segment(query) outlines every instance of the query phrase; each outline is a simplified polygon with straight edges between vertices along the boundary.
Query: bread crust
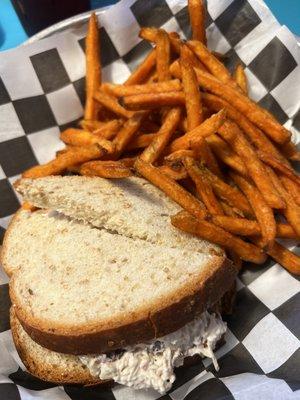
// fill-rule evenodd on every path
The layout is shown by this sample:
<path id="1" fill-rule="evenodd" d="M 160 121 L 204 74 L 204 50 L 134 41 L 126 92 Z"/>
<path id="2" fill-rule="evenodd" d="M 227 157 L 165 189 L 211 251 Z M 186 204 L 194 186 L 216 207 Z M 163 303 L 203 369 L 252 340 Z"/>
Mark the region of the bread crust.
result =
<path id="1" fill-rule="evenodd" d="M 205 310 L 214 304 L 232 287 L 237 271 L 232 263 L 224 257 L 214 257 L 212 261 L 206 265 L 196 284 L 184 287 L 180 292 L 176 291 L 176 297 L 170 296 L 166 299 L 158 299 L 151 309 L 142 309 L 126 321 L 122 321 L 122 325 L 115 326 L 109 330 L 95 324 L 87 324 L 83 327 L 68 328 L 50 326 L 46 321 L 40 321 L 27 313 L 18 304 L 13 289 L 13 284 L 16 274 L 14 274 L 10 287 L 10 294 L 16 315 L 24 329 L 33 340 L 44 347 L 57 352 L 76 355 L 94 353 L 103 353 L 122 348 L 162 336 L 175 331 L 191 321 Z"/>
<path id="2" fill-rule="evenodd" d="M 87 368 L 78 361 L 78 365 L 74 365 L 73 369 L 66 370 L 62 365 L 55 363 L 55 365 L 47 361 L 46 357 L 42 360 L 35 356 L 28 342 L 22 334 L 22 327 L 15 314 L 13 306 L 10 311 L 10 322 L 13 339 L 18 353 L 21 359 L 29 372 L 36 377 L 42 380 L 53 383 L 62 385 L 67 384 L 90 385 L 94 385 L 107 384 L 107 381 L 102 381 L 92 376 L 89 372 Z M 48 353 L 48 349 L 44 350 Z"/>

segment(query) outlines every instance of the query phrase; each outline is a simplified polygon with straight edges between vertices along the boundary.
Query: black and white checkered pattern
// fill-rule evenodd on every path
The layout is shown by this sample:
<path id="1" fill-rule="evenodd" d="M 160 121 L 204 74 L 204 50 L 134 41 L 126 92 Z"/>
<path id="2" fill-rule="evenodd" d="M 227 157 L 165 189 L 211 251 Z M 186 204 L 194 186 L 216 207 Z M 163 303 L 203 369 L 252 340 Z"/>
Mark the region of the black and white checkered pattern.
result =
<path id="1" fill-rule="evenodd" d="M 261 266 L 247 265 L 239 276 L 236 312 L 227 319 L 229 329 L 226 336 L 226 344 L 217 351 L 221 371 L 215 371 L 210 360 L 204 359 L 202 363 L 191 367 L 182 367 L 177 370 L 177 379 L 171 391 L 164 397 L 153 391 L 135 391 L 118 385 L 110 389 L 97 388 L 59 387 L 35 379 L 27 373 L 14 348 L 9 327 L 8 312 L 10 304 L 8 293 L 7 277 L 0 268 L 0 370 L 0 400 L 34 399 L 96 399 L 118 400 L 137 399 L 141 400 L 168 399 L 177 400 L 207 399 L 211 400 L 232 399 L 300 399 L 300 281 L 274 262 L 269 261 Z M 12 186 L 23 170 L 37 163 L 47 162 L 62 146 L 58 138 L 60 130 L 75 123 L 82 116 L 84 96 L 84 78 L 85 70 L 84 47 L 85 26 L 75 29 L 34 44 L 0 54 L 0 237 L 2 237 L 12 214 L 19 208 L 19 199 Z M 293 131 L 295 141 L 300 142 L 300 53 L 296 40 L 286 27 L 281 27 L 261 0 L 208 0 L 207 33 L 210 47 L 227 55 L 228 65 L 231 69 L 238 61 L 245 65 L 251 88 L 251 97 L 273 112 L 281 123 Z M 104 79 L 122 82 L 150 48 L 149 44 L 137 37 L 141 25 L 162 27 L 182 33 L 188 38 L 190 34 L 186 0 L 123 0 L 101 15 L 101 48 Z"/>

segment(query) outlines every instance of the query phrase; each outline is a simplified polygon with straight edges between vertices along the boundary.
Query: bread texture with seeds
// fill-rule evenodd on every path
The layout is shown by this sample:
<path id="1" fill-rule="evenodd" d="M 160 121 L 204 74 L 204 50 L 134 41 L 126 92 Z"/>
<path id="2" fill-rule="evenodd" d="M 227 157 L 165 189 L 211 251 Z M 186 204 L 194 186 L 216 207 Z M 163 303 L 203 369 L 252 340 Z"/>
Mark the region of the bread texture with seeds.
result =
<path id="1" fill-rule="evenodd" d="M 17 191 L 23 196 L 25 200 L 40 208 L 53 209 L 61 212 L 73 218 L 88 222 L 95 226 L 109 230 L 125 236 L 144 240 L 148 242 L 171 247 L 191 250 L 205 253 L 214 252 L 222 254 L 222 250 L 217 246 L 176 229 L 170 224 L 170 217 L 182 209 L 156 187 L 142 178 L 134 177 L 123 179 L 108 179 L 78 176 L 52 176 L 38 179 L 22 179 L 17 186 Z"/>
<path id="2" fill-rule="evenodd" d="M 14 271 L 10 285 L 10 294 L 17 317 L 28 334 L 38 343 L 51 350 L 72 354 L 102 353 L 162 336 L 179 329 L 221 298 L 232 284 L 236 273 L 235 269 L 224 255 L 218 256 L 182 248 L 170 247 L 164 244 L 155 244 L 139 239 L 112 233 L 104 229 L 99 229 L 89 224 L 76 221 L 56 213 L 44 211 L 20 211 L 15 217 L 6 235 L 2 259 L 6 270 Z"/>

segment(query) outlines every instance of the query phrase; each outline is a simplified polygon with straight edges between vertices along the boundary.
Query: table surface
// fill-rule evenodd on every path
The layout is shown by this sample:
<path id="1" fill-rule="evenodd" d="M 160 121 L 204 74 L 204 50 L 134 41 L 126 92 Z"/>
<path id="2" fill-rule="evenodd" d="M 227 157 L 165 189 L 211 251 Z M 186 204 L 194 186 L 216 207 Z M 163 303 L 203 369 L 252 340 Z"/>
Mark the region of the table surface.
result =
<path id="1" fill-rule="evenodd" d="M 10 1 L 11 0 L 0 0 L 0 51 L 12 48 L 20 44 L 26 40 L 27 36 L 22 27 Z M 281 24 L 287 25 L 292 32 L 300 37 L 300 0 L 265 0 L 266 3 L 272 11 Z M 109 0 L 91 0 L 92 7 L 95 8 L 110 4 L 113 4 L 117 1 Z"/>

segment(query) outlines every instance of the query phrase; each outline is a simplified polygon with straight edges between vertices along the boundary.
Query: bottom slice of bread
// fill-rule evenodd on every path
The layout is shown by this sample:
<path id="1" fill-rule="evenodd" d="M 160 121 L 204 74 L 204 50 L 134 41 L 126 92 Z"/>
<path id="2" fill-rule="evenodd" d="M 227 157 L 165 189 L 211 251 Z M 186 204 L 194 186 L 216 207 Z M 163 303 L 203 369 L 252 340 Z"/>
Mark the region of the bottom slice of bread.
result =
<path id="1" fill-rule="evenodd" d="M 47 349 L 34 342 L 24 330 L 18 320 L 12 306 L 10 313 L 10 321 L 12 334 L 15 345 L 19 355 L 24 364 L 30 373 L 36 377 L 42 380 L 58 384 L 71 384 L 90 385 L 107 384 L 109 381 L 101 381 L 90 374 L 86 366 L 82 364 L 77 356 L 59 353 Z"/>

